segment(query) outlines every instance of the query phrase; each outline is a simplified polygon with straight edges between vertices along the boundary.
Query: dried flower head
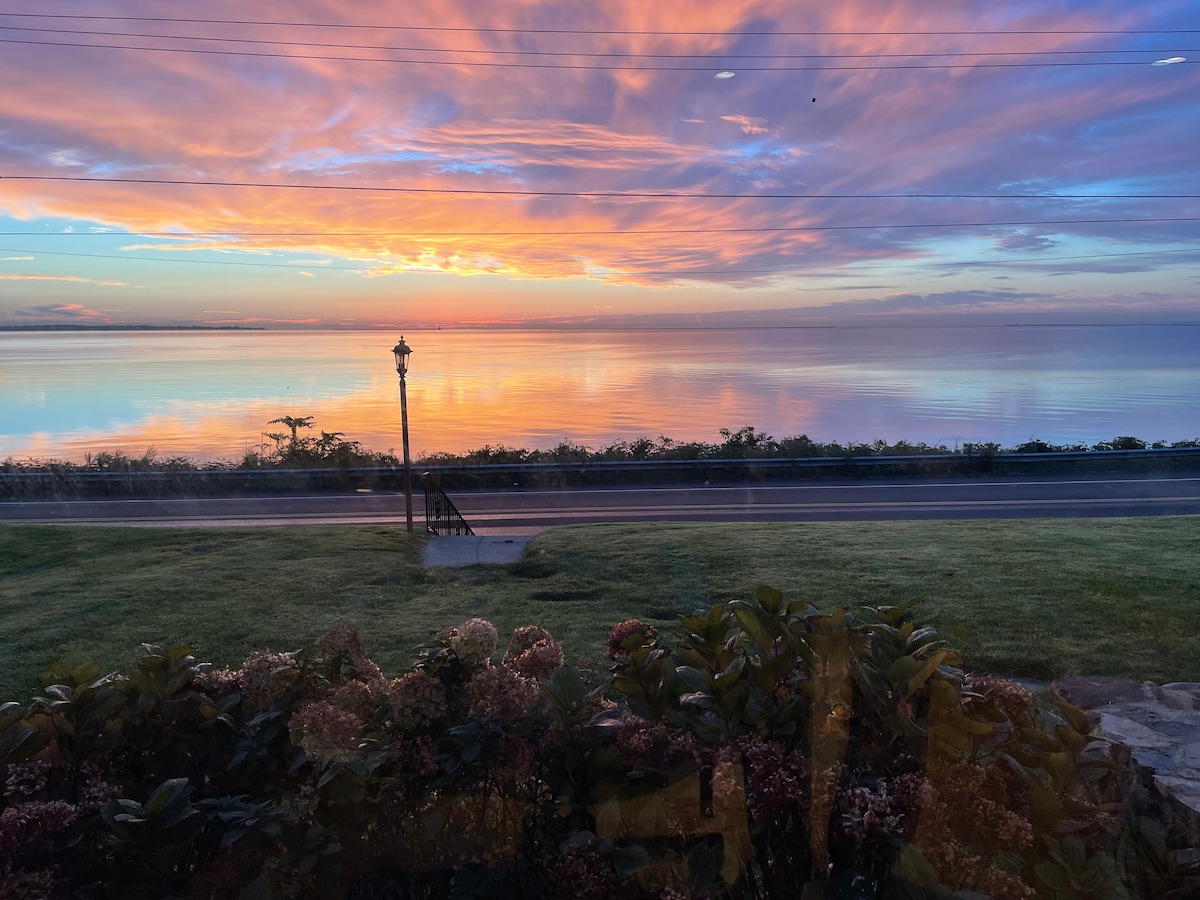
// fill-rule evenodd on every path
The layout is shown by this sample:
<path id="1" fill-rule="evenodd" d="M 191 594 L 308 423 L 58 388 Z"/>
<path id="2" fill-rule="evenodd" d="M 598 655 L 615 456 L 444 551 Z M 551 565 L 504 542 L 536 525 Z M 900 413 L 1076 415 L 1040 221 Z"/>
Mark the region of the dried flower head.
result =
<path id="1" fill-rule="evenodd" d="M 1003 712 L 1010 721 L 1017 722 L 1022 719 L 1032 706 L 1032 696 L 1027 690 L 1015 683 L 996 676 L 969 676 L 964 683 L 964 691 L 981 696 L 982 700 L 966 696 L 963 703 L 970 710 L 974 704 L 984 703 Z"/>
<path id="2" fill-rule="evenodd" d="M 329 630 L 315 641 L 315 645 L 320 654 L 327 658 L 343 655 L 349 658 L 353 662 L 366 658 L 365 646 L 360 635 L 355 628 L 347 626 L 340 626 Z"/>
<path id="3" fill-rule="evenodd" d="M 350 712 L 363 719 L 369 718 L 374 712 L 378 705 L 378 699 L 381 693 L 380 685 L 356 680 L 352 680 L 344 683 L 335 690 L 331 698 L 333 704 L 344 711 Z"/>
<path id="4" fill-rule="evenodd" d="M 520 720 L 536 707 L 541 695 L 536 683 L 505 667 L 485 667 L 476 671 L 467 686 L 471 715 L 510 723 Z"/>
<path id="5" fill-rule="evenodd" d="M 433 722 L 445 715 L 447 710 L 445 689 L 436 678 L 420 669 L 393 680 L 387 687 L 387 696 L 396 725 L 403 730 L 417 729 Z"/>
<path id="6" fill-rule="evenodd" d="M 242 692 L 242 672 L 226 669 L 212 669 L 199 674 L 197 680 L 208 693 L 215 697 L 223 697 L 230 694 Z"/>
<path id="7" fill-rule="evenodd" d="M 631 619 L 617 624 L 612 628 L 605 653 L 605 658 L 618 663 L 623 663 L 628 661 L 630 653 L 640 647 L 654 644 L 657 639 L 658 633 L 654 626 L 643 623 L 637 619 Z"/>
<path id="8" fill-rule="evenodd" d="M 489 762 L 489 771 L 500 781 L 522 786 L 532 779 L 534 770 L 534 755 L 532 747 L 522 738 L 511 735 L 502 735 L 499 740 L 496 752 Z"/>
<path id="9" fill-rule="evenodd" d="M 244 695 L 249 702 L 260 709 L 266 709 L 286 694 L 290 688 L 300 680 L 302 675 L 291 654 L 285 653 L 274 653 L 266 649 L 253 651 L 243 664 L 241 672 L 241 680 Z"/>
<path id="10" fill-rule="evenodd" d="M 564 848 L 555 866 L 554 877 L 555 884 L 561 896 L 573 900 L 614 900 L 619 894 L 619 886 L 613 869 L 597 852 L 589 847 L 578 845 L 571 845 Z"/>
<path id="11" fill-rule="evenodd" d="M 470 669 L 488 662 L 497 645 L 498 635 L 494 625 L 485 619 L 473 618 L 453 631 L 450 640 L 450 645 L 462 663 Z"/>
<path id="12" fill-rule="evenodd" d="M 503 660 L 503 665 L 526 677 L 548 679 L 563 666 L 563 651 L 561 645 L 541 626 L 525 626 L 514 631 L 512 640 Z"/>
<path id="13" fill-rule="evenodd" d="M 323 758 L 346 761 L 354 758 L 360 742 L 363 722 L 357 715 L 340 709 L 326 701 L 318 701 L 298 709 L 292 716 L 289 729 L 293 743 L 298 744 L 310 758 L 319 759 Z"/>
<path id="14" fill-rule="evenodd" d="M 49 850 L 56 835 L 73 825 L 78 817 L 76 808 L 64 800 L 22 802 L 8 807 L 0 813 L 0 858 L 21 853 L 41 853 Z"/>
<path id="15" fill-rule="evenodd" d="M 0 900 L 58 900 L 69 895 L 70 886 L 60 875 L 58 867 L 53 865 L 41 870 L 19 870 L 0 879 Z"/>
<path id="16" fill-rule="evenodd" d="M 27 760 L 27 761 L 9 764 L 5 784 L 4 797 L 9 800 L 31 799 L 47 788 L 49 775 L 54 766 L 51 762 L 39 760 Z"/>
<path id="17" fill-rule="evenodd" d="M 738 742 L 747 768 L 747 805 L 752 818 L 770 820 L 780 818 L 783 814 L 806 803 L 810 780 L 808 760 L 800 751 L 788 751 L 781 742 L 748 735 Z"/>

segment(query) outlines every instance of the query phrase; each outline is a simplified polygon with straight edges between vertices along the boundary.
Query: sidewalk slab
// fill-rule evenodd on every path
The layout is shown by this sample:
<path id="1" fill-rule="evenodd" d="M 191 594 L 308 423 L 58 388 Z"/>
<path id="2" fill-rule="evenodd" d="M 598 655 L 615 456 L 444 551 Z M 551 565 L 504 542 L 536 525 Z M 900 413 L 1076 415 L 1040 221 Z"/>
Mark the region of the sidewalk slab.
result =
<path id="1" fill-rule="evenodd" d="M 519 560 L 534 534 L 517 535 L 430 536 L 423 550 L 422 563 L 428 567 L 455 567 L 482 564 L 510 564 Z"/>

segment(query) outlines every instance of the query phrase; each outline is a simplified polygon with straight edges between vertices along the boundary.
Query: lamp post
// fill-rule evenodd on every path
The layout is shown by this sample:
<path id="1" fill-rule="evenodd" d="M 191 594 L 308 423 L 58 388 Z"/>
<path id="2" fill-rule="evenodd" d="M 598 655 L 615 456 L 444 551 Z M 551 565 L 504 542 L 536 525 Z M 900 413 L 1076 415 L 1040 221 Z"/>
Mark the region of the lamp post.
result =
<path id="1" fill-rule="evenodd" d="M 399 342 L 393 349 L 399 382 L 400 401 L 402 425 L 402 434 L 406 515 L 407 531 L 413 532 L 413 521 L 411 475 L 406 390 L 406 376 L 409 358 L 412 352 L 402 335 Z"/>

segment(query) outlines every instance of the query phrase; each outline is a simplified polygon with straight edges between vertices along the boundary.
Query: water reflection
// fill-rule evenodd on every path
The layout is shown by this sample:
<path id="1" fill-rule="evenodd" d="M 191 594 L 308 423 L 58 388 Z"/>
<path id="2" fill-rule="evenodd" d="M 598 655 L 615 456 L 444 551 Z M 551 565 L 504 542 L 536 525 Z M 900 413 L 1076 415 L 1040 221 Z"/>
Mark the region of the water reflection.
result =
<path id="1" fill-rule="evenodd" d="M 986 439 L 1011 444 L 1036 436 L 1052 441 L 1097 440 L 1123 433 L 1172 440 L 1200 435 L 1200 374 L 1193 365 L 1200 327 L 1139 327 L 825 329 L 605 332 L 415 332 L 406 336 L 414 351 L 408 384 L 414 453 L 465 449 L 487 443 L 547 447 L 564 440 L 595 446 L 644 435 L 716 442 L 720 428 L 752 424 L 778 437 L 805 433 L 817 440 L 907 439 L 949 443 Z M 0 455 L 81 458 L 86 452 L 119 449 L 138 454 L 152 445 L 163 455 L 234 458 L 262 441 L 267 420 L 283 415 L 314 415 L 317 425 L 379 450 L 399 445 L 398 400 L 391 350 L 396 334 L 372 332 L 132 332 L 0 334 Z"/>

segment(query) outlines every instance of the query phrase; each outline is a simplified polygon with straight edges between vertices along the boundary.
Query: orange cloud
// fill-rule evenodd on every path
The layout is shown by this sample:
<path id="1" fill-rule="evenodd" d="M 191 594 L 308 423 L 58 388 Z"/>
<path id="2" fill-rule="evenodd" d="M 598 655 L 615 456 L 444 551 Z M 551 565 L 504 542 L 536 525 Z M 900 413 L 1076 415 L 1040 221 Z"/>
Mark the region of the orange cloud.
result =
<path id="1" fill-rule="evenodd" d="M 412 0 L 404 20 L 466 30 L 418 32 L 356 29 L 336 37 L 345 44 L 425 47 L 425 51 L 354 51 L 270 45 L 289 59 L 11 46 L 0 59 L 0 81 L 23 87 L 0 95 L 0 117 L 7 125 L 2 169 L 8 173 L 106 175 L 185 181 L 409 187 L 429 194 L 207 186 L 0 181 L 0 213 L 26 220 L 54 217 L 127 232 L 205 232 L 193 239 L 135 238 L 121 252 L 194 257 L 215 252 L 275 254 L 306 268 L 346 269 L 347 290 L 372 299 L 380 279 L 425 279 L 412 307 L 436 297 L 433 277 L 478 276 L 564 284 L 559 299 L 589 309 L 594 297 L 573 298 L 574 289 L 596 284 L 651 289 L 640 302 L 664 304 L 662 286 L 688 284 L 758 290 L 863 261 L 903 260 L 925 255 L 937 233 L 853 230 L 865 225 L 963 222 L 1084 216 L 1097 206 L 744 198 L 746 194 L 981 193 L 1034 189 L 1190 170 L 1185 118 L 1171 115 L 1199 84 L 1195 68 L 1050 70 L 982 69 L 979 57 L 954 57 L 958 69 L 870 71 L 873 67 L 921 60 L 905 54 L 1090 49 L 1098 42 L 1073 30 L 1137 28 L 1151 12 L 1107 0 L 1089 8 L 1012 13 L 1002 24 L 988 6 L 899 3 L 881 6 L 754 0 L 698 5 L 688 0 L 615 0 L 554 15 L 534 0 L 489 8 L 483 32 L 477 2 Z M 381 24 L 379 9 L 269 1 L 254 8 L 262 20 Z M 323 30 L 241 26 L 220 33 L 277 41 L 332 40 Z M 532 312 L 535 301 L 482 291 L 478 278 L 445 291 L 481 291 L 476 303 Z M 1143 144 L 1133 123 L 1145 111 L 1175 138 L 1167 145 Z M 443 65 L 299 58 L 304 54 L 437 61 Z M 648 190 L 668 195 L 652 199 L 578 194 Z M 41 279 L 104 283 L 83 272 Z M 1053 29 L 1057 34 L 1001 35 L 1000 29 Z M 682 199 L 678 193 L 724 194 L 721 199 Z M 740 77 L 718 82 L 711 74 L 726 67 Z M 547 33 L 564 25 L 590 34 Z M 218 34 L 195 24 L 188 34 Z"/>

